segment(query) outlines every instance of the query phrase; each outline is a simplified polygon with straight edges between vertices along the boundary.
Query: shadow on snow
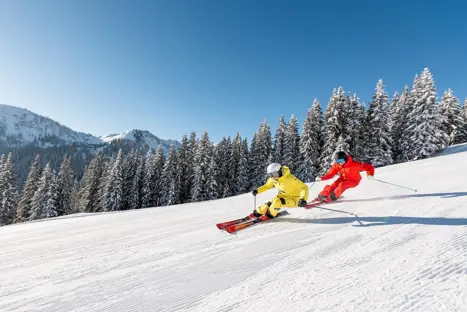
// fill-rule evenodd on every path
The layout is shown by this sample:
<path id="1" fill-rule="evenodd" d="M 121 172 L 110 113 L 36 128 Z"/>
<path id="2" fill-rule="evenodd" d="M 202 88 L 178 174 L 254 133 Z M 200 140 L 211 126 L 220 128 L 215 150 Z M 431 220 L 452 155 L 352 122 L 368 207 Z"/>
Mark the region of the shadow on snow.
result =
<path id="1" fill-rule="evenodd" d="M 435 225 L 460 226 L 467 225 L 467 218 L 454 218 L 432 217 L 419 217 L 397 216 L 368 217 L 359 217 L 357 218 L 364 224 L 356 224 L 353 226 L 376 226 L 389 225 L 412 224 Z M 303 223 L 316 224 L 343 224 L 356 222 L 356 217 L 338 217 L 336 218 L 305 219 L 289 218 L 279 218 L 274 221 L 279 222 Z"/>
<path id="2" fill-rule="evenodd" d="M 356 199 L 342 200 L 338 202 L 340 203 L 351 202 L 365 202 L 369 201 L 388 200 L 397 200 L 413 198 L 433 197 L 448 198 L 452 198 L 456 197 L 467 196 L 467 192 L 449 192 L 445 193 L 431 193 L 419 194 L 401 195 L 382 197 L 367 198 L 361 199 Z"/>

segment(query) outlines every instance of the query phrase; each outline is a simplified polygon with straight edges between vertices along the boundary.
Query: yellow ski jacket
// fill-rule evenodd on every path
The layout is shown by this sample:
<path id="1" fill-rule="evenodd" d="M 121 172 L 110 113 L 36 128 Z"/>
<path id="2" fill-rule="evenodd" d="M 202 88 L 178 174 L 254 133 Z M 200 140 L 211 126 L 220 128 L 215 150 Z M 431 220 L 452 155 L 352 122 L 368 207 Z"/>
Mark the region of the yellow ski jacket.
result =
<path id="1" fill-rule="evenodd" d="M 269 178 L 266 183 L 257 189 L 258 193 L 259 194 L 268 190 L 275 186 L 278 190 L 279 196 L 292 197 L 298 201 L 299 199 L 303 199 L 306 201 L 308 201 L 309 190 L 307 185 L 292 174 L 287 166 L 281 166 L 282 175 L 277 181 L 272 178 Z"/>

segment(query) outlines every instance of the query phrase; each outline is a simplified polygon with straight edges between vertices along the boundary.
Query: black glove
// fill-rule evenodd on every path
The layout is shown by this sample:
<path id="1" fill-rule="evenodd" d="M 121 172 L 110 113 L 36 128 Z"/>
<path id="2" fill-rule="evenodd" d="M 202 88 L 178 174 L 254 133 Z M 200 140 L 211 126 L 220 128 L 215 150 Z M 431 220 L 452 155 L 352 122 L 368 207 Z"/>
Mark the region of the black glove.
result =
<path id="1" fill-rule="evenodd" d="M 304 207 L 308 204 L 307 203 L 304 199 L 300 199 L 298 203 L 298 206 L 300 207 Z"/>
<path id="2" fill-rule="evenodd" d="M 256 196 L 258 193 L 258 192 L 255 188 L 255 190 L 253 190 L 252 194 L 254 195 L 252 196 Z"/>

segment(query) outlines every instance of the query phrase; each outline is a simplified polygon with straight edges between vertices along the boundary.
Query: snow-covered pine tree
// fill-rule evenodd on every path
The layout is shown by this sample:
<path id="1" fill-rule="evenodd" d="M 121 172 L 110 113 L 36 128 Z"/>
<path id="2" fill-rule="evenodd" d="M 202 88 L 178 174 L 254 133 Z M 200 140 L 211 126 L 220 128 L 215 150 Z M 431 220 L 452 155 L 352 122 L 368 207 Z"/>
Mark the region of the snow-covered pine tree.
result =
<path id="1" fill-rule="evenodd" d="M 22 194 L 20 200 L 18 204 L 17 213 L 17 221 L 20 222 L 28 221 L 30 218 L 32 210 L 32 200 L 37 189 L 42 175 L 42 168 L 40 156 L 41 155 L 37 154 L 33 163 L 30 168 L 29 174 L 24 186 Z"/>
<path id="2" fill-rule="evenodd" d="M 155 186 L 155 190 L 157 206 L 158 206 L 161 200 L 162 194 L 163 181 L 162 180 L 162 171 L 164 167 L 166 159 L 165 158 L 163 154 L 162 145 L 159 145 L 157 149 L 156 148 L 155 161 L 155 167 L 156 171 L 154 176 L 156 180 Z"/>
<path id="3" fill-rule="evenodd" d="M 281 165 L 284 161 L 284 156 L 285 154 L 284 149 L 286 144 L 285 141 L 286 132 L 287 126 L 284 119 L 284 118 L 283 114 L 280 118 L 280 120 L 275 132 L 274 141 L 272 160 L 274 162 L 281 163 Z"/>
<path id="4" fill-rule="evenodd" d="M 349 152 L 350 144 L 350 136 L 345 127 L 348 122 L 348 118 L 346 108 L 346 100 L 344 94 L 343 88 L 339 87 L 337 92 L 335 88 L 324 113 L 325 136 L 323 151 L 320 158 L 321 168 L 320 175 L 326 172 L 332 164 L 335 152 L 342 151 Z"/>
<path id="5" fill-rule="evenodd" d="M 137 209 L 141 208 L 142 202 L 142 194 L 144 174 L 144 167 L 145 163 L 143 155 L 140 153 L 136 153 L 136 173 L 133 178 L 132 185 L 130 193 L 130 197 L 128 201 L 129 203 L 129 209 Z"/>
<path id="6" fill-rule="evenodd" d="M 167 158 L 165 162 L 164 167 L 162 173 L 162 196 L 161 200 L 163 205 L 174 205 L 180 203 L 179 194 L 180 196 L 180 179 L 178 162 L 177 153 L 173 144 L 171 144 Z"/>
<path id="7" fill-rule="evenodd" d="M 238 162 L 238 153 L 234 150 L 232 141 L 230 135 L 227 139 L 227 143 L 225 147 L 223 167 L 224 173 L 224 183 L 222 191 L 222 197 L 224 198 L 235 195 L 234 187 L 235 185 L 235 174 Z"/>
<path id="8" fill-rule="evenodd" d="M 319 159 L 322 147 L 323 140 L 322 135 L 323 121 L 321 105 L 319 101 L 315 98 L 313 102 L 312 107 L 308 110 L 306 119 L 304 121 L 302 135 L 300 138 L 300 150 L 302 161 L 296 176 L 303 181 L 312 181 L 315 179 L 316 173 L 319 169 Z"/>
<path id="9" fill-rule="evenodd" d="M 239 167 L 242 150 L 242 139 L 239 132 L 237 133 L 232 143 L 231 150 L 231 154 L 229 162 L 230 162 L 229 171 L 229 178 L 231 179 L 230 184 L 230 193 L 225 197 L 239 194 L 238 186 L 239 174 L 238 176 L 239 171 Z"/>
<path id="10" fill-rule="evenodd" d="M 248 162 L 248 156 L 249 152 L 248 147 L 248 142 L 245 137 L 242 141 L 240 148 L 240 152 L 238 166 L 236 180 L 235 178 L 237 194 L 241 194 L 247 192 L 250 187 L 249 173 Z"/>
<path id="11" fill-rule="evenodd" d="M 57 209 L 56 209 L 58 216 L 64 215 L 71 214 L 75 212 L 72 206 L 72 195 L 74 183 L 74 173 L 72 168 L 71 157 L 65 156 L 61 164 L 57 182 L 58 186 Z"/>
<path id="12" fill-rule="evenodd" d="M 197 202 L 207 200 L 210 198 L 208 192 L 209 188 L 210 168 L 213 155 L 213 147 L 211 142 L 210 142 L 208 133 L 206 129 L 205 129 L 198 144 L 196 151 L 194 162 L 194 180 L 192 190 L 192 201 Z"/>
<path id="13" fill-rule="evenodd" d="M 124 179 L 123 174 L 123 163 L 122 150 L 120 149 L 118 153 L 107 181 L 105 190 L 103 194 L 103 198 L 104 208 L 105 211 L 118 211 L 122 210 L 123 206 L 123 183 Z"/>
<path id="14" fill-rule="evenodd" d="M 359 161 L 368 162 L 370 161 L 369 154 L 370 154 L 369 147 L 369 138 L 370 134 L 368 131 L 368 113 L 364 103 L 359 107 L 360 132 L 359 135 L 359 143 L 356 154 L 356 157 Z"/>
<path id="15" fill-rule="evenodd" d="M 256 137 L 256 141 L 254 145 L 255 149 L 254 153 L 255 163 L 256 167 L 250 169 L 255 172 L 255 174 L 252 180 L 252 186 L 257 187 L 264 184 L 267 178 L 267 174 L 266 170 L 271 160 L 272 142 L 270 126 L 268 125 L 266 119 L 261 123 L 259 131 Z"/>
<path id="16" fill-rule="evenodd" d="M 220 170 L 219 164 L 217 160 L 220 157 L 218 156 L 220 152 L 218 146 L 214 147 L 213 148 L 213 157 L 212 157 L 210 162 L 208 171 L 207 190 L 207 198 L 204 200 L 208 199 L 210 200 L 220 198 L 221 194 L 219 193 L 220 189 L 220 187 L 218 184 L 218 180 L 221 175 Z"/>
<path id="17" fill-rule="evenodd" d="M 189 202 L 190 198 L 190 175 L 192 175 L 191 171 L 191 167 L 193 166 L 190 155 L 190 147 L 187 135 L 184 133 L 181 141 L 181 145 L 178 151 L 178 159 L 180 174 L 180 192 L 179 196 L 180 198 L 180 202 L 183 203 Z"/>
<path id="18" fill-rule="evenodd" d="M 360 100 L 356 93 L 351 97 L 349 96 L 350 105 L 349 112 L 349 123 L 347 126 L 349 132 L 350 138 L 349 151 L 353 158 L 357 160 L 362 161 L 367 157 L 367 151 L 368 133 L 366 133 L 367 125 L 366 116 L 366 110 L 364 105 L 360 104 Z"/>
<path id="19" fill-rule="evenodd" d="M 403 152 L 408 160 L 416 160 L 426 158 L 431 156 L 436 152 L 447 146 L 449 138 L 447 134 L 442 129 L 442 119 L 439 112 L 439 108 L 436 102 L 436 90 L 432 74 L 427 67 L 425 68 L 419 78 L 414 87 L 412 95 L 413 105 L 408 115 L 408 128 L 404 130 L 408 135 L 408 139 L 404 143 Z"/>
<path id="20" fill-rule="evenodd" d="M 284 154 L 283 161 L 282 165 L 285 165 L 290 168 L 291 172 L 295 173 L 295 171 L 299 168 L 302 161 L 300 151 L 300 138 L 298 130 L 298 122 L 295 116 L 293 114 L 287 125 L 285 134 L 284 147 Z"/>
<path id="21" fill-rule="evenodd" d="M 156 180 L 155 176 L 156 170 L 156 161 L 155 154 L 151 148 L 146 154 L 144 170 L 145 170 L 144 174 L 142 194 L 142 206 L 143 208 L 156 206 L 156 196 L 155 192 L 156 186 Z"/>
<path id="22" fill-rule="evenodd" d="M 368 130 L 371 135 L 370 136 L 369 146 L 371 163 L 376 167 L 385 166 L 393 163 L 391 148 L 392 144 L 390 124 L 388 97 L 383 85 L 383 81 L 380 79 L 376 86 L 376 91 L 373 95 L 369 106 L 368 115 Z"/>
<path id="23" fill-rule="evenodd" d="M 74 212 L 79 212 L 80 196 L 80 191 L 81 187 L 80 182 L 79 180 L 75 178 L 73 182 L 72 194 L 71 199 L 71 210 Z"/>
<path id="24" fill-rule="evenodd" d="M 1 204 L 3 197 L 2 198 L 4 189 L 3 186 L 3 177 L 2 179 L 3 170 L 5 163 L 5 156 L 3 153 L 0 157 L 0 206 L 1 208 Z"/>
<path id="25" fill-rule="evenodd" d="M 13 164 L 12 153 L 10 152 L 6 161 L 2 166 L 0 173 L 1 186 L 2 195 L 2 199 L 0 203 L 0 226 L 14 223 L 16 215 L 17 204 L 18 195 L 16 183 L 16 177 L 14 168 Z"/>
<path id="26" fill-rule="evenodd" d="M 224 136 L 221 141 L 213 147 L 212 152 L 212 159 L 209 165 L 209 172 L 208 177 L 213 180 L 208 183 L 210 188 L 208 199 L 214 199 L 222 197 L 227 175 L 225 171 L 227 167 L 225 163 L 227 162 L 226 155 L 226 150 L 227 140 Z M 211 189 L 215 187 L 218 189 Z M 216 193 L 218 195 L 212 195 Z M 213 196 L 219 196 L 217 197 L 211 197 Z"/>
<path id="27" fill-rule="evenodd" d="M 256 177 L 258 170 L 258 158 L 257 153 L 258 151 L 256 147 L 256 143 L 258 135 L 256 131 L 253 136 L 252 141 L 250 146 L 250 150 L 248 154 L 248 158 L 249 178 L 249 184 L 251 189 L 255 188 L 255 184 Z"/>
<path id="28" fill-rule="evenodd" d="M 454 95 L 452 90 L 450 88 L 444 92 L 443 97 L 440 104 L 440 112 L 442 119 L 442 129 L 449 137 L 448 145 L 452 145 L 457 144 L 467 141 L 467 137 L 465 120 L 460 111 L 460 107 L 458 98 Z"/>
<path id="29" fill-rule="evenodd" d="M 191 200 L 192 189 L 194 181 L 195 156 L 198 144 L 198 140 L 196 134 L 196 132 L 191 132 L 190 136 L 188 152 L 187 159 L 188 168 L 187 171 L 185 178 L 184 176 L 186 186 L 186 190 L 185 190 L 188 197 L 186 202 L 190 202 Z"/>
<path id="30" fill-rule="evenodd" d="M 49 163 L 47 163 L 43 171 L 40 179 L 38 184 L 38 188 L 35 193 L 32 200 L 32 207 L 31 214 L 29 220 L 35 220 L 47 218 L 56 217 L 58 214 L 56 210 L 57 208 L 57 204 L 58 190 L 56 178 L 54 172 L 51 167 Z"/>
<path id="31" fill-rule="evenodd" d="M 89 164 L 84 170 L 83 177 L 81 182 L 79 207 L 79 211 L 84 212 L 96 212 L 103 211 L 101 201 L 102 191 L 102 187 L 106 182 L 106 166 L 103 152 L 99 151 L 96 156 L 92 158 Z"/>
<path id="32" fill-rule="evenodd" d="M 133 147 L 130 152 L 125 157 L 122 165 L 123 175 L 123 193 L 122 197 L 123 201 L 122 206 L 122 210 L 126 210 L 130 209 L 130 203 L 134 194 L 131 193 L 133 189 L 134 184 L 135 176 L 137 172 L 137 161 L 136 157 L 137 153 Z"/>
<path id="33" fill-rule="evenodd" d="M 464 101 L 464 103 L 461 110 L 461 114 L 463 117 L 465 121 L 465 131 L 467 134 L 467 97 Z M 467 138 L 465 138 L 464 142 L 461 143 L 467 142 Z"/>
<path id="34" fill-rule="evenodd" d="M 391 109 L 391 126 L 392 146 L 393 160 L 397 163 L 402 162 L 402 135 L 404 131 L 408 126 L 407 121 L 408 123 L 407 117 L 410 108 L 409 97 L 409 89 L 406 84 L 400 97 L 394 100 Z"/>

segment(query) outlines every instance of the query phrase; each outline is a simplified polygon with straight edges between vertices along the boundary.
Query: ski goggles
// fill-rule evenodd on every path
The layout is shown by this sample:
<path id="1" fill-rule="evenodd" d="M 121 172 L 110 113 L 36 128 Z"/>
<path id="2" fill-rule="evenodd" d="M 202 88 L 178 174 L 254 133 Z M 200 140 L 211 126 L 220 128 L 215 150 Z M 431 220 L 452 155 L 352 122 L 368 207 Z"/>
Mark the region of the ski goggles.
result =
<path id="1" fill-rule="evenodd" d="M 279 177 L 279 172 L 273 172 L 268 174 L 270 178 L 271 177 Z"/>
<path id="2" fill-rule="evenodd" d="M 338 159 L 334 160 L 337 162 L 335 163 L 341 164 L 345 163 L 345 159 L 340 158 L 342 159 Z"/>

